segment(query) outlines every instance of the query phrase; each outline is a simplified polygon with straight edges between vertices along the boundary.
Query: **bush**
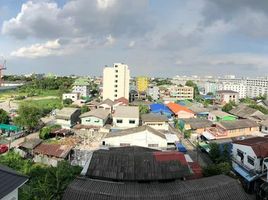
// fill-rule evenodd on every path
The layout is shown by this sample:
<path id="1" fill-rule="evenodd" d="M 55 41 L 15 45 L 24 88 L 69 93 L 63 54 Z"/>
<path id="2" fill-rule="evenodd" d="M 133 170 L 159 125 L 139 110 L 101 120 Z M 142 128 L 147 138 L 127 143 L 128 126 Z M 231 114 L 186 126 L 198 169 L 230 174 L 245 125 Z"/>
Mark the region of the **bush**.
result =
<path id="1" fill-rule="evenodd" d="M 22 100 L 26 98 L 25 96 L 19 95 L 20 96 L 16 96 L 15 95 L 14 100 Z"/>
<path id="2" fill-rule="evenodd" d="M 56 129 L 60 129 L 61 127 L 60 125 L 54 124 L 56 125 L 47 126 L 42 128 L 39 133 L 39 138 L 45 140 L 50 138 L 50 133 Z"/>
<path id="3" fill-rule="evenodd" d="M 191 130 L 185 130 L 184 133 L 184 138 L 190 138 L 191 136 Z"/>
<path id="4" fill-rule="evenodd" d="M 223 174 L 227 174 L 231 171 L 231 167 L 230 163 L 226 162 L 224 162 L 217 164 L 213 164 L 208 166 L 204 168 L 203 169 L 203 174 L 205 177 L 217 175 Z"/>
<path id="5" fill-rule="evenodd" d="M 69 105 L 73 103 L 72 99 L 68 98 L 66 99 L 64 99 L 63 102 L 64 105 Z"/>

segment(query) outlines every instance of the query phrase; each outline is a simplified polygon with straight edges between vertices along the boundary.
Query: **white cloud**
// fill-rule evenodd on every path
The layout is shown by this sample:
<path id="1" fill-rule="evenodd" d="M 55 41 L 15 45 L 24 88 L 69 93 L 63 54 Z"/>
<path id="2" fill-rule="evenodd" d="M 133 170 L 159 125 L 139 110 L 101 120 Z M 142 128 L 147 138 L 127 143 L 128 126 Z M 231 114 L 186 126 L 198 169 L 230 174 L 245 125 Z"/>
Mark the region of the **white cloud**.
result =
<path id="1" fill-rule="evenodd" d="M 106 45 L 113 45 L 116 41 L 116 40 L 112 35 L 108 35 L 106 38 Z"/>
<path id="2" fill-rule="evenodd" d="M 127 46 L 130 48 L 134 47 L 136 43 L 135 41 L 130 41 L 129 45 Z"/>
<path id="3" fill-rule="evenodd" d="M 107 8 L 112 7 L 116 0 L 97 0 L 97 5 L 99 9 L 109 9 Z"/>
<path id="4" fill-rule="evenodd" d="M 15 51 L 11 52 L 11 56 L 15 57 L 28 58 L 34 59 L 34 58 L 51 56 L 52 55 L 59 55 L 63 54 L 63 52 L 59 43 L 59 40 L 55 40 L 51 41 L 47 41 L 46 43 L 40 44 L 35 44 L 28 47 L 24 47 L 20 48 Z"/>

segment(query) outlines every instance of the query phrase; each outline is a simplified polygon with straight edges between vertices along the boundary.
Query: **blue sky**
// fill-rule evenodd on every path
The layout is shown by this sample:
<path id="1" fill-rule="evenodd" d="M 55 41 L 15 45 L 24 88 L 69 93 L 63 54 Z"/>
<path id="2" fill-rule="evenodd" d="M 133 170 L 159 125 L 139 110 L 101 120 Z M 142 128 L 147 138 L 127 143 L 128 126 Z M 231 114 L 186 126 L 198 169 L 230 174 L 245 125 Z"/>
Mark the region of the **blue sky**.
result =
<path id="1" fill-rule="evenodd" d="M 268 0 L 253 1 L 249 0 L 217 0 L 171 0 L 167 1 L 161 0 L 37 0 L 0 0 L 0 23 L 1 27 L 0 44 L 0 56 L 4 56 L 8 63 L 7 74 L 42 73 L 50 72 L 62 75 L 76 74 L 81 75 L 101 75 L 104 65 L 111 65 L 115 62 L 122 62 L 128 64 L 133 76 L 142 75 L 165 77 L 171 77 L 177 75 L 216 75 L 235 74 L 239 76 L 263 76 L 268 75 L 268 29 L 264 28 L 268 26 Z"/>

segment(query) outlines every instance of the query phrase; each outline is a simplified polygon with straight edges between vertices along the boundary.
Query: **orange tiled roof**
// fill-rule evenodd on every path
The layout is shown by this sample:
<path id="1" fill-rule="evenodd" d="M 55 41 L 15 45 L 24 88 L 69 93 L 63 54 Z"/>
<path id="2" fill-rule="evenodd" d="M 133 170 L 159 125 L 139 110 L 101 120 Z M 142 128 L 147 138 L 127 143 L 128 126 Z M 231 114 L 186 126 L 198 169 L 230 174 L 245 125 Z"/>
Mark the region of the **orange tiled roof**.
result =
<path id="1" fill-rule="evenodd" d="M 174 113 L 179 113 L 177 112 L 184 111 L 189 113 L 193 113 L 194 115 L 194 112 L 187 108 L 178 104 L 170 102 L 170 103 L 167 104 L 168 108 Z"/>

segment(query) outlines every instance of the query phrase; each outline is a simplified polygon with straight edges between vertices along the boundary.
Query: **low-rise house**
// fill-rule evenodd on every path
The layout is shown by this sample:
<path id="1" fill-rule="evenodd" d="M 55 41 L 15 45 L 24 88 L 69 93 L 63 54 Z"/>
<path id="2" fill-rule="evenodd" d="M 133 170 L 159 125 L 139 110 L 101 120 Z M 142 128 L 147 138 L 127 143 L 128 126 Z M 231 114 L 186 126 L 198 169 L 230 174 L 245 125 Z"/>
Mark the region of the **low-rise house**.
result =
<path id="1" fill-rule="evenodd" d="M 259 132 L 259 125 L 255 122 L 251 120 L 247 119 L 238 119 L 240 120 L 228 121 L 223 121 L 216 123 L 215 127 L 207 128 L 203 134 L 202 134 L 205 138 L 209 140 L 218 139 L 228 138 L 237 137 L 255 134 Z"/>
<path id="2" fill-rule="evenodd" d="M 42 139 L 34 138 L 30 139 L 26 139 L 26 141 L 25 141 L 18 145 L 20 146 L 18 148 L 24 152 L 24 155 L 21 156 L 26 157 L 33 157 L 33 149 L 37 146 L 42 143 Z"/>
<path id="3" fill-rule="evenodd" d="M 247 184 L 247 190 L 252 191 L 256 186 L 254 181 L 258 180 L 260 186 L 260 181 L 264 182 L 268 182 L 267 172 L 268 164 L 268 137 L 255 137 L 247 139 L 240 140 L 233 142 L 232 155 L 233 156 L 232 163 L 233 169 L 245 180 L 244 183 Z"/>
<path id="4" fill-rule="evenodd" d="M 112 132 L 107 134 L 102 143 L 105 146 L 111 147 L 130 146 L 137 146 L 153 148 L 158 149 L 166 149 L 170 148 L 171 142 L 174 148 L 175 147 L 174 143 L 179 141 L 178 137 L 174 134 L 171 134 L 175 137 L 172 137 L 174 141 L 170 141 L 171 137 L 168 133 L 166 137 L 166 134 L 158 130 L 152 128 L 148 126 L 144 125 L 145 126 L 141 126 L 134 128 L 128 129 L 116 132 Z"/>
<path id="5" fill-rule="evenodd" d="M 268 134 L 268 119 L 260 123 L 261 127 L 261 132 L 265 134 Z"/>
<path id="6" fill-rule="evenodd" d="M 179 121 L 179 125 L 181 130 L 190 130 L 194 132 L 195 133 L 200 134 L 204 132 L 206 128 L 208 128 L 212 126 L 213 124 L 212 122 L 206 119 L 198 118 L 187 118 L 185 119 L 180 119 Z"/>
<path id="7" fill-rule="evenodd" d="M 81 97 L 87 97 L 89 96 L 90 88 L 90 80 L 86 78 L 78 78 L 78 80 L 77 78 L 73 84 L 73 88 L 72 92 L 74 93 L 78 93 L 80 96 Z"/>
<path id="8" fill-rule="evenodd" d="M 72 108 L 66 107 L 56 112 L 56 117 L 55 115 L 56 123 L 57 124 L 61 125 L 62 128 L 66 128 L 68 129 L 72 127 L 79 122 L 79 116 L 81 112 L 80 109 L 74 108 Z"/>
<path id="9" fill-rule="evenodd" d="M 78 100 L 79 98 L 79 93 L 64 93 L 62 96 L 62 100 L 69 99 L 70 99 L 74 102 Z"/>
<path id="10" fill-rule="evenodd" d="M 110 114 L 110 111 L 99 108 L 99 109 L 92 110 L 88 112 L 84 113 L 80 116 L 82 126 L 83 125 L 88 126 L 92 126 L 103 127 L 106 123 L 109 118 Z"/>
<path id="11" fill-rule="evenodd" d="M 141 117 L 142 125 L 147 125 L 155 129 L 160 130 L 167 130 L 169 129 L 168 118 L 164 115 L 157 114 L 153 113 L 148 113 L 150 114 L 143 114 Z"/>
<path id="12" fill-rule="evenodd" d="M 28 177 L 22 175 L 8 167 L 4 166 L 5 165 L 0 165 L 0 199 L 3 200 L 18 200 L 18 189 L 24 185 L 28 180 Z"/>
<path id="13" fill-rule="evenodd" d="M 114 102 L 110 99 L 105 99 L 105 100 L 100 103 L 99 102 L 98 108 L 105 109 L 103 110 L 107 110 L 111 113 L 113 109 Z"/>
<path id="14" fill-rule="evenodd" d="M 267 109 L 268 109 L 268 100 L 261 100 L 261 101 L 257 103 L 257 105 L 262 106 Z"/>
<path id="15" fill-rule="evenodd" d="M 220 110 L 214 110 L 210 112 L 209 111 L 208 120 L 209 120 L 213 122 L 228 121 L 236 120 L 238 118 L 235 116 Z"/>
<path id="16" fill-rule="evenodd" d="M 180 105 L 175 103 L 168 103 L 167 106 L 174 114 L 177 118 L 191 118 L 195 117 L 195 113 L 186 107 Z"/>
<path id="17" fill-rule="evenodd" d="M 223 105 L 228 103 L 232 101 L 233 102 L 238 103 L 239 101 L 239 93 L 231 90 L 218 90 L 220 91 L 216 91 L 216 102 Z"/>
<path id="18" fill-rule="evenodd" d="M 117 128 L 128 128 L 137 127 L 139 124 L 139 107 L 133 106 L 118 106 L 115 111 L 113 115 L 113 126 Z"/>
<path id="19" fill-rule="evenodd" d="M 169 118 L 171 117 L 173 113 L 172 112 L 165 104 L 151 104 L 150 107 L 151 113 L 154 113 L 167 116 Z"/>
<path id="20" fill-rule="evenodd" d="M 250 118 L 255 116 L 264 115 L 263 113 L 256 109 L 255 109 L 243 104 L 241 104 L 239 105 L 231 110 L 230 110 L 229 114 L 230 112 L 231 114 L 243 119 L 250 119 Z"/>
<path id="21" fill-rule="evenodd" d="M 70 160 L 70 154 L 73 147 L 68 145 L 53 144 L 49 144 L 41 143 L 41 144 L 34 148 L 34 159 L 33 157 L 34 162 L 36 162 L 54 166 L 57 166 L 58 162 L 66 159 Z"/>
<path id="22" fill-rule="evenodd" d="M 196 105 L 193 105 L 187 108 L 191 109 L 190 110 L 194 112 L 197 117 L 203 118 L 207 118 L 209 114 L 209 113 L 211 110 L 211 108 L 207 108 Z"/>

